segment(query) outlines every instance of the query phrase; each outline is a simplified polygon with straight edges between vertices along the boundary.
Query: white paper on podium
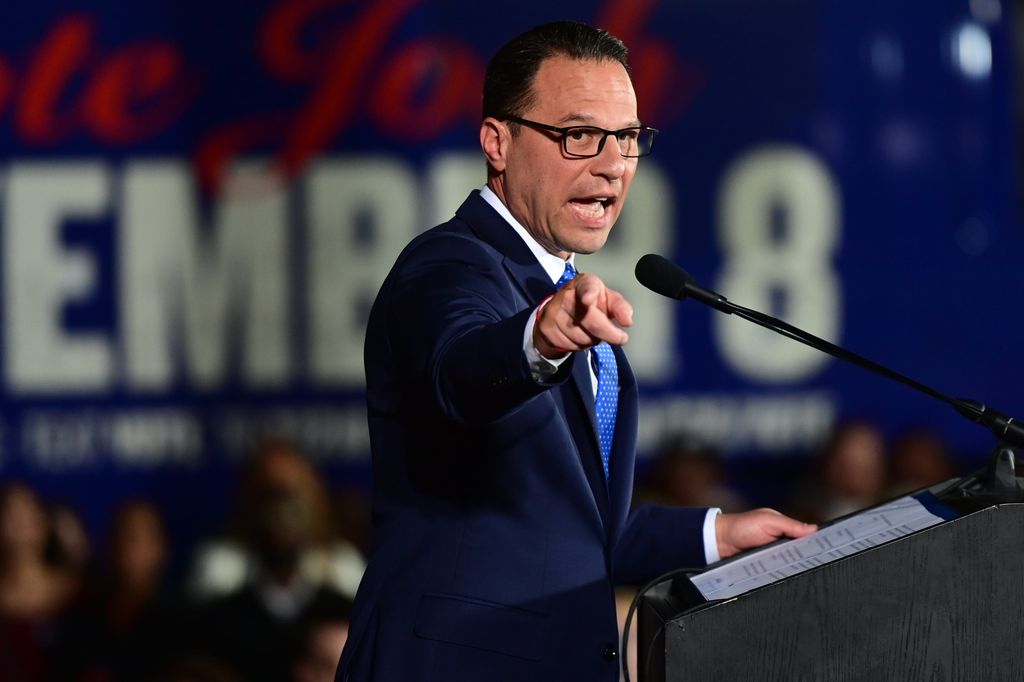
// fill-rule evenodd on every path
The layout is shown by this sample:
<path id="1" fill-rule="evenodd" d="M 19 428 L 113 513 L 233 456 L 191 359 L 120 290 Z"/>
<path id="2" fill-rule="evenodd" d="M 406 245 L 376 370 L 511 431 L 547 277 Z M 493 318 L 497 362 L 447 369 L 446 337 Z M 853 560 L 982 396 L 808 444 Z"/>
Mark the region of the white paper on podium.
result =
<path id="1" fill-rule="evenodd" d="M 942 522 L 942 518 L 931 513 L 917 499 L 907 496 L 861 512 L 823 528 L 808 536 L 773 545 L 692 577 L 691 581 L 707 600 L 725 599 L 859 552 Z"/>

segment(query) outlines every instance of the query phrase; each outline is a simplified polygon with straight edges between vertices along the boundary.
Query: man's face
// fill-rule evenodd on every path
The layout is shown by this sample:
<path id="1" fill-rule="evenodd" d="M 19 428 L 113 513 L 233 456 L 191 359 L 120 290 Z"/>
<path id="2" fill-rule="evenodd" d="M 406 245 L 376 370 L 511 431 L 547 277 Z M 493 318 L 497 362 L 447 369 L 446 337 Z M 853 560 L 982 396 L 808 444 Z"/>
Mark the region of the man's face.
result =
<path id="1" fill-rule="evenodd" d="M 508 139 L 504 157 L 504 167 L 495 180 L 498 192 L 512 213 L 547 251 L 566 257 L 570 253 L 593 253 L 603 246 L 619 214 L 637 167 L 637 158 L 622 158 L 614 138 L 607 138 L 600 154 L 592 158 L 569 157 L 564 154 L 558 134 L 521 125 L 517 135 Z M 628 75 L 623 66 L 614 60 L 584 61 L 559 56 L 545 60 L 537 72 L 533 86 L 534 104 L 521 114 L 522 118 L 559 127 L 590 125 L 612 130 L 638 125 L 636 97 Z"/>

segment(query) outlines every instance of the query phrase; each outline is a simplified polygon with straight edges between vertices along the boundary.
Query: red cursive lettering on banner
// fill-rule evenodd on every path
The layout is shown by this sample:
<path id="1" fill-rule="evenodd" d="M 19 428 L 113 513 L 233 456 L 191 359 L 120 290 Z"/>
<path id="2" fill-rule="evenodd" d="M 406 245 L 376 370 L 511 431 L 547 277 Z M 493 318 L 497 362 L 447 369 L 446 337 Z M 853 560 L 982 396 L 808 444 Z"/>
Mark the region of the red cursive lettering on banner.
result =
<path id="1" fill-rule="evenodd" d="M 318 33 L 319 42 L 311 48 L 302 40 L 309 26 L 325 24 L 325 15 L 348 0 L 293 0 L 281 3 L 270 12 L 263 22 L 258 42 L 261 59 L 272 75 L 285 81 L 302 82 L 309 80 L 317 67 L 323 63 L 324 54 L 330 47 L 324 43 L 329 39 L 340 36 L 340 32 L 323 29 Z"/>
<path id="2" fill-rule="evenodd" d="M 0 114 L 4 111 L 12 98 L 15 84 L 15 72 L 8 62 L 0 57 Z"/>
<path id="3" fill-rule="evenodd" d="M 397 139 L 405 141 L 419 141 L 435 136 L 456 120 L 464 117 L 472 120 L 480 115 L 480 95 L 483 80 L 482 69 L 476 62 L 476 57 L 468 48 L 449 41 L 416 41 L 406 46 L 397 53 L 382 76 L 371 101 L 371 113 L 381 129 Z"/>
<path id="4" fill-rule="evenodd" d="M 351 24 L 336 23 L 333 32 L 324 28 L 324 18 L 351 0 L 289 0 L 275 7 L 265 18 L 261 32 L 261 54 L 270 73 L 288 81 L 310 85 L 309 94 L 294 114 L 289 125 L 279 130 L 283 136 L 276 158 L 277 170 L 287 176 L 295 175 L 312 156 L 324 149 L 355 121 L 356 116 L 369 98 L 377 64 L 387 40 L 405 14 L 421 0 L 394 0 L 368 4 Z M 226 165 L 232 158 L 265 142 L 263 115 L 224 126 L 214 131 L 201 142 L 197 156 L 199 178 L 207 189 L 217 188 Z M 318 42 L 306 40 L 313 27 L 317 28 Z"/>
<path id="5" fill-rule="evenodd" d="M 279 156 L 279 162 L 286 173 L 296 172 L 312 156 L 323 148 L 353 119 L 357 107 L 366 97 L 364 86 L 373 66 L 372 60 L 378 53 L 390 33 L 408 9 L 420 0 L 393 0 L 371 4 L 359 21 L 334 40 L 324 68 L 318 75 L 313 93 L 299 112 Z"/>
<path id="6" fill-rule="evenodd" d="M 91 21 L 83 15 L 65 17 L 41 42 L 23 77 L 24 88 L 15 111 L 15 128 L 22 138 L 31 143 L 46 145 L 56 143 L 75 132 L 75 116 L 73 105 L 60 101 L 77 76 L 81 76 L 90 54 L 92 31 Z"/>
<path id="7" fill-rule="evenodd" d="M 178 47 L 158 41 L 139 42 L 104 55 L 94 44 L 95 22 L 86 15 L 71 15 L 60 20 L 42 40 L 24 72 L 21 89 L 17 94 L 14 116 L 15 130 L 24 141 L 39 145 L 54 145 L 82 131 L 107 144 L 128 144 L 142 141 L 160 133 L 179 119 L 197 95 L 198 86 L 187 78 Z M 0 73 L 0 88 L 4 79 Z"/>
<path id="8" fill-rule="evenodd" d="M 645 26 L 649 25 L 652 13 L 658 4 L 658 0 L 634 0 L 628 3 L 609 1 L 598 15 L 596 23 L 621 39 L 630 49 L 629 57 L 642 118 L 656 125 L 663 125 L 680 114 L 686 109 L 703 86 L 703 78 L 697 70 L 690 66 L 680 63 L 671 47 L 662 40 L 645 34 Z"/>
<path id="9" fill-rule="evenodd" d="M 181 56 L 175 48 L 155 41 L 151 41 L 126 47 L 108 59 L 97 71 L 94 79 L 84 98 L 84 118 L 98 138 L 108 143 L 126 144 L 146 139 L 164 130 L 180 118 L 197 94 L 198 86 L 186 79 Z"/>
<path id="10" fill-rule="evenodd" d="M 272 151 L 277 171 L 289 178 L 299 172 L 311 158 L 343 140 L 346 133 L 363 128 L 400 142 L 419 142 L 436 137 L 453 126 L 478 122 L 484 60 L 465 42 L 439 36 L 419 36 L 395 41 L 404 20 L 417 11 L 424 0 L 281 0 L 263 17 L 257 37 L 257 55 L 269 81 L 292 91 L 294 105 L 260 110 L 203 132 L 194 152 L 200 182 L 207 190 L 216 188 L 229 161 L 249 151 Z M 15 131 L 23 142 L 48 147 L 80 134 L 109 145 L 128 145 L 156 137 L 179 121 L 200 94 L 200 81 L 188 73 L 180 46 L 160 40 L 137 40 L 114 49 L 96 43 L 96 18 L 82 12 L 59 17 L 34 50 L 21 74 L 0 57 L 0 112 L 11 106 Z M 645 120 L 662 126 L 687 106 L 703 84 L 699 73 L 679 61 L 669 43 L 647 32 L 659 0 L 607 1 L 596 20 L 633 47 L 631 55 L 637 92 Z"/>

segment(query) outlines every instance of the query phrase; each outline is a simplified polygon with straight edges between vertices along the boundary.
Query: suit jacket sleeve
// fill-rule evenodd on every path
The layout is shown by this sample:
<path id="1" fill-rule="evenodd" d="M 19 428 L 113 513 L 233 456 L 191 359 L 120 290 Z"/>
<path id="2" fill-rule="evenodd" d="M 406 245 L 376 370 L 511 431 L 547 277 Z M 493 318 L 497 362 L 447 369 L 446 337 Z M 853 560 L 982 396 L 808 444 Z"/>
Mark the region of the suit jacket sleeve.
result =
<path id="1" fill-rule="evenodd" d="M 704 521 L 708 510 L 704 508 L 682 508 L 647 504 L 638 507 L 630 513 L 613 555 L 613 577 L 616 584 L 639 585 L 669 571 L 681 568 L 700 568 L 706 565 L 702 536 Z"/>
<path id="2" fill-rule="evenodd" d="M 571 373 L 571 361 L 566 361 L 556 374 L 543 382 L 534 381 L 523 351 L 523 334 L 528 318 L 535 310 L 512 290 L 512 285 L 503 270 L 499 256 L 477 241 L 455 234 L 442 232 L 418 242 L 399 262 L 392 276 L 386 305 L 387 335 L 393 356 L 403 367 L 403 375 L 424 391 L 444 417 L 458 423 L 481 423 L 500 417 L 528 399 L 565 380 Z"/>

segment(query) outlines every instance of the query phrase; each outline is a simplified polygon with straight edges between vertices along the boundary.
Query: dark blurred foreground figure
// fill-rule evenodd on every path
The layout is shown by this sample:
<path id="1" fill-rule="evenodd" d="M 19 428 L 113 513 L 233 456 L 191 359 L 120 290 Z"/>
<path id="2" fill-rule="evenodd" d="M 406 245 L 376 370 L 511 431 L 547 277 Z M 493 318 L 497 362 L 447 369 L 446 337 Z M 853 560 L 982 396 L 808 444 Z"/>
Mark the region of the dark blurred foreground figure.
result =
<path id="1" fill-rule="evenodd" d="M 48 551 L 52 541 L 52 528 L 41 500 L 30 487 L 17 483 L 9 483 L 0 488 L 0 680 L 7 682 L 32 682 L 45 680 L 52 672 L 51 661 L 59 636 L 59 622 L 79 586 L 75 574 L 53 561 Z"/>
<path id="2" fill-rule="evenodd" d="M 224 663 L 212 657 L 196 654 L 189 654 L 181 657 L 159 672 L 152 682 L 247 682 Z"/>
<path id="3" fill-rule="evenodd" d="M 619 679 L 614 585 L 640 583 L 674 567 L 696 566 L 785 535 L 806 535 L 812 528 L 767 509 L 730 516 L 703 508 L 684 509 L 647 505 L 630 512 L 638 412 L 636 383 L 623 350 L 633 306 L 593 273 L 575 275 L 574 254 L 599 251 L 620 213 L 640 157 L 650 152 L 655 131 L 641 124 L 623 43 L 603 30 L 571 22 L 556 22 L 529 31 L 499 50 L 486 69 L 480 141 L 487 165 L 487 186 L 471 194 L 450 221 L 419 236 L 403 251 L 381 288 L 370 315 L 365 346 L 368 416 L 374 470 L 375 550 L 358 592 L 349 638 L 336 677 L 343 682 L 579 680 L 613 682 Z"/>
<path id="4" fill-rule="evenodd" d="M 97 582 L 87 590 L 66 620 L 59 657 L 55 663 L 60 671 L 57 679 L 86 681 L 101 680 L 109 682 L 148 682 L 167 667 L 180 653 L 189 636 L 189 625 L 184 603 L 166 591 L 164 576 L 169 557 L 169 547 L 161 515 L 152 503 L 142 500 L 128 500 L 119 505 L 110 524 L 109 550 Z"/>
<path id="5" fill-rule="evenodd" d="M 237 586 L 221 596 L 209 598 L 201 611 L 201 650 L 227 663 L 246 682 L 277 682 L 290 679 L 295 663 L 303 653 L 304 637 L 312 622 L 330 619 L 347 621 L 352 603 L 331 581 L 330 548 L 335 537 L 328 496 L 312 464 L 294 449 L 279 442 L 264 446 L 248 464 L 243 475 L 236 525 L 244 559 L 244 578 Z"/>

